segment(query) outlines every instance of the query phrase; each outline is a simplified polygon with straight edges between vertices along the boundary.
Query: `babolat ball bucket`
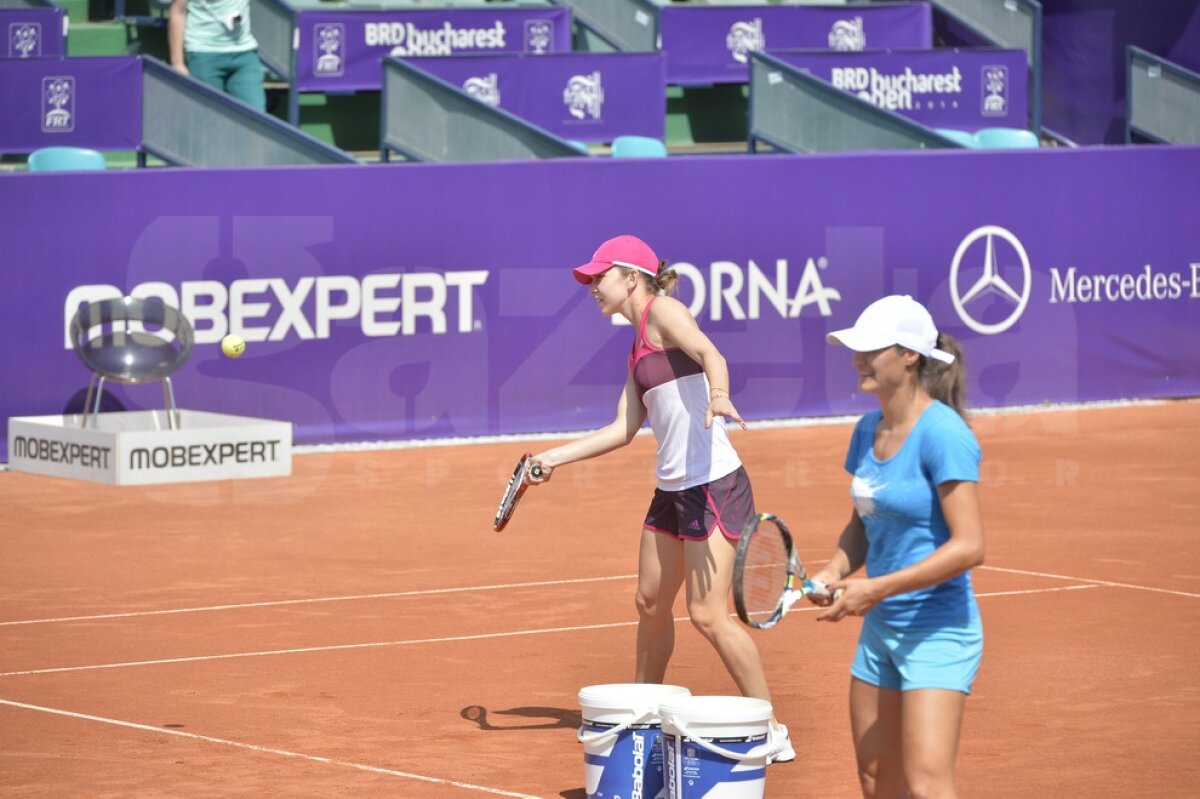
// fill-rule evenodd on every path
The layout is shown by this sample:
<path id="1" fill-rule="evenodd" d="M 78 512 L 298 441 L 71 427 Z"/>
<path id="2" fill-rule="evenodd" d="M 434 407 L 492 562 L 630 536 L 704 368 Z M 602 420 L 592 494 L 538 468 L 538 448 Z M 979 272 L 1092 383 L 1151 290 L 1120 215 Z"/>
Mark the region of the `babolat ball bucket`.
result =
<path id="1" fill-rule="evenodd" d="M 763 799 L 769 743 L 769 724 L 773 711 L 771 703 L 760 699 L 726 696 L 688 696 L 660 702 L 668 799 Z"/>
<path id="2" fill-rule="evenodd" d="M 581 689 L 578 695 L 583 721 L 577 737 L 584 746 L 585 787 L 587 799 L 659 799 L 664 796 L 664 775 L 659 706 L 662 701 L 689 696 L 690 691 L 682 686 L 632 683 L 596 685 Z"/>

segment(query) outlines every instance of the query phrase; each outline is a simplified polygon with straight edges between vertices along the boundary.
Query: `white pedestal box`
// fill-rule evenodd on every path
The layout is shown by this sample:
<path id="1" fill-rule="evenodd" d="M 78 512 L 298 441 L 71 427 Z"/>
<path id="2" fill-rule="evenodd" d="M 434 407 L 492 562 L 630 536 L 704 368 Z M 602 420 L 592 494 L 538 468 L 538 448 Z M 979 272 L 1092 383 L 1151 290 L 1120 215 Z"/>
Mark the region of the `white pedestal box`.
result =
<path id="1" fill-rule="evenodd" d="M 291 474 L 292 424 L 287 422 L 180 409 L 180 427 L 172 430 L 168 426 L 166 411 L 103 412 L 89 421 L 88 427 L 81 427 L 81 415 L 10 417 L 8 429 L 9 468 L 17 471 L 119 485 L 127 485 L 287 476 Z"/>

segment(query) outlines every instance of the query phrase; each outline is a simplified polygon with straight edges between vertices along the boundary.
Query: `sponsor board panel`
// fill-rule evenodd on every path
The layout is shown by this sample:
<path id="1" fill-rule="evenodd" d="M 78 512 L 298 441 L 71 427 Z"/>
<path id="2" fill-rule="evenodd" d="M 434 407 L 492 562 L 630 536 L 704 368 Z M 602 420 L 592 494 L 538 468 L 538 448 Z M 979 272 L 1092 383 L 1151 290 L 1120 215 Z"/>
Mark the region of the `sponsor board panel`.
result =
<path id="1" fill-rule="evenodd" d="M 179 429 L 169 429 L 164 412 L 152 411 L 100 413 L 94 427 L 81 428 L 79 415 L 16 417 L 9 419 L 9 467 L 17 471 L 117 485 L 132 485 L 287 476 L 291 473 L 292 425 L 285 422 L 181 409 Z"/>
<path id="2" fill-rule="evenodd" d="M 56 6 L 48 8 L 20 7 L 0 8 L 0 29 L 5 35 L 5 43 L 0 48 L 0 58 L 25 59 L 52 57 L 65 55 L 66 43 L 65 10 Z"/>
<path id="3" fill-rule="evenodd" d="M 519 55 L 485 55 L 404 59 L 409 63 L 456 86 L 485 104 L 506 110 L 560 137 L 583 141 L 612 141 L 617 135 L 630 134 L 662 138 L 665 130 L 665 59 L 662 53 L 580 53 L 576 54 Z"/>
<path id="4" fill-rule="evenodd" d="M 898 113 L 930 127 L 942 127 L 971 131 L 992 126 L 1026 127 L 1028 112 L 1027 92 L 1028 74 L 1025 51 L 1019 50 L 981 49 L 953 49 L 949 50 L 909 50 L 846 52 L 788 51 L 772 50 L 770 54 L 878 107 Z"/>
<path id="5" fill-rule="evenodd" d="M 192 358 L 172 379 L 187 404 L 234 415 L 290 421 L 299 443 L 414 439 L 582 430 L 608 423 L 624 380 L 632 331 L 603 316 L 570 273 L 605 238 L 625 231 L 643 236 L 676 268 L 680 297 L 727 358 L 737 410 L 750 420 L 859 413 L 875 400 L 859 393 L 847 353 L 826 343 L 827 332 L 850 325 L 865 305 L 886 293 L 908 293 L 927 304 L 939 326 L 961 339 L 967 351 L 969 403 L 978 407 L 1200 395 L 1200 229 L 1193 223 L 1192 176 L 1200 167 L 1200 147 L 1143 148 L 656 159 L 651 164 L 599 158 L 554 162 L 268 170 L 110 172 L 97 181 L 85 175 L 14 175 L 0 183 L 0 201 L 11 224 L 0 227 L 0 248 L 23 289 L 0 294 L 0 317 L 23 334 L 0 337 L 0 373 L 13 377 L 0 394 L 0 419 L 80 408 L 86 376 L 65 333 L 79 303 L 112 295 L 156 296 L 182 309 L 197 327 Z M 157 391 L 116 385 L 104 395 L 123 410 L 157 406 Z M 247 353 L 234 361 L 221 354 L 218 342 L 230 331 L 246 339 Z"/>
<path id="6" fill-rule="evenodd" d="M 137 149 L 141 143 L 141 61 L 135 57 L 100 56 L 80 58 L 58 57 L 19 59 L 0 59 L 0 96 L 3 100 L 3 111 L 0 115 L 0 152 L 25 152 L 48 146 L 84 146 L 104 150 Z"/>
<path id="7" fill-rule="evenodd" d="M 392 10 L 299 11 L 296 32 L 298 43 L 295 88 L 301 91 L 315 91 L 379 89 L 382 84 L 381 59 L 386 56 L 405 57 L 443 57 L 473 54 L 523 53 L 534 55 L 571 52 L 571 16 L 569 8 L 549 6 L 528 8 L 440 8 Z"/>
<path id="8" fill-rule="evenodd" d="M 743 83 L 748 80 L 749 53 L 766 50 L 807 48 L 851 52 L 873 49 L 918 49 L 932 47 L 932 11 L 927 3 L 890 3 L 881 5 L 815 6 L 667 6 L 660 10 L 661 51 L 668 53 L 667 80 L 671 84 Z"/>

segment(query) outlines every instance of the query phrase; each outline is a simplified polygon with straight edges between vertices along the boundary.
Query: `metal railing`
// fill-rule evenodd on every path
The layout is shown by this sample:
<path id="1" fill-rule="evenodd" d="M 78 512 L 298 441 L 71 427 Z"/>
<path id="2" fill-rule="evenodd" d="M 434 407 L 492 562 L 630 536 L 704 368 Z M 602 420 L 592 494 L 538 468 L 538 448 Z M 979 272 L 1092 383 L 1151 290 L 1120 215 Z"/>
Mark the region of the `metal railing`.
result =
<path id="1" fill-rule="evenodd" d="M 458 88 L 404 61 L 389 57 L 383 60 L 383 85 L 381 101 L 381 160 L 387 161 L 391 152 L 398 152 L 411 160 L 441 162 L 464 162 L 577 157 L 587 157 L 576 146 L 501 109 L 491 107 Z"/>
<path id="2" fill-rule="evenodd" d="M 941 148 L 956 149 L 961 145 L 903 116 L 881 108 L 835 87 L 772 56 L 757 51 L 750 56 L 749 149 L 753 153 L 760 140 L 777 149 L 793 153 L 834 152 L 861 150 Z"/>
<path id="3" fill-rule="evenodd" d="M 202 83 L 183 75 L 157 59 L 143 55 L 142 96 L 142 149 L 139 153 L 139 164 L 144 165 L 147 152 L 173 165 L 196 166 L 255 166 L 359 163 L 354 157 Z"/>
<path id="4" fill-rule="evenodd" d="M 557 4 L 569 7 L 576 24 L 582 26 L 618 51 L 631 52 L 650 52 L 658 50 L 659 16 L 657 6 L 648 0 L 556 0 Z"/>
<path id="5" fill-rule="evenodd" d="M 1162 143 L 1181 144 L 1200 144 L 1200 74 L 1134 46 L 1126 46 L 1127 88 L 1126 95 L 1126 142 L 1132 142 L 1135 135 Z"/>

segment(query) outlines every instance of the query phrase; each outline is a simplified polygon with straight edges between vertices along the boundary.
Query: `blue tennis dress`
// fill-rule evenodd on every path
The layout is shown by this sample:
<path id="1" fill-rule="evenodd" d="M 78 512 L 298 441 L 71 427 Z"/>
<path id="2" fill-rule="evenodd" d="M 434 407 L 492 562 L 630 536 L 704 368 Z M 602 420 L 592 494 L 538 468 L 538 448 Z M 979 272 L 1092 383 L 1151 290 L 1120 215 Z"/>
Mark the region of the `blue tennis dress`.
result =
<path id="1" fill-rule="evenodd" d="M 884 461 L 873 453 L 873 442 L 882 411 L 870 412 L 859 420 L 852 437 L 844 467 L 852 476 L 851 493 L 855 507 L 864 523 L 869 545 L 865 566 L 869 578 L 888 574 L 921 561 L 949 539 L 950 532 L 940 506 L 936 486 L 949 481 L 979 482 L 980 448 L 974 434 L 957 412 L 941 401 L 934 401 L 921 415 L 898 452 Z M 867 615 L 894 628 L 922 629 L 965 626 L 978 623 L 978 611 L 969 571 L 935 586 L 885 598 Z"/>

